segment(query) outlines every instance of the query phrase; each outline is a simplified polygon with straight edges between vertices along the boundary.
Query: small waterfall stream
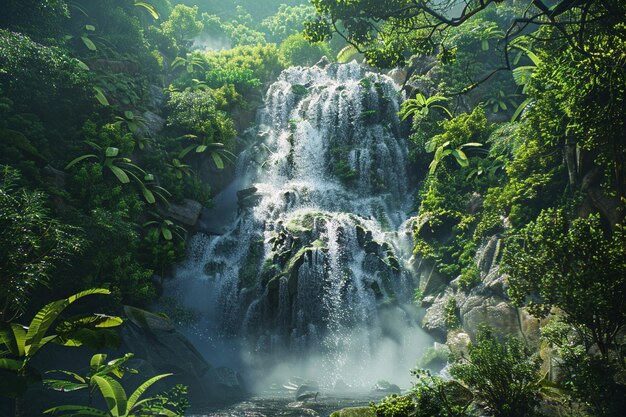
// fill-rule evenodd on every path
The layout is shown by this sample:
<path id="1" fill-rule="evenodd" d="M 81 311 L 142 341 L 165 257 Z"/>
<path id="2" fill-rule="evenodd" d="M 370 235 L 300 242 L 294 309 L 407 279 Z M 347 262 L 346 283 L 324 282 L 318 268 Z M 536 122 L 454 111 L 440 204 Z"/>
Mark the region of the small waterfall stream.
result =
<path id="1" fill-rule="evenodd" d="M 411 254 L 411 237 L 405 224 L 409 203 L 406 161 L 408 150 L 397 115 L 403 95 L 389 77 L 369 72 L 355 62 L 307 68 L 288 68 L 268 90 L 259 125 L 259 140 L 239 157 L 238 175 L 247 189 L 239 193 L 240 212 L 221 236 L 198 234 L 191 239 L 189 259 L 179 266 L 167 292 L 176 292 L 179 303 L 201 315 L 192 330 L 207 353 L 206 359 L 267 376 L 298 375 L 314 379 L 329 388 L 341 380 L 350 386 L 371 386 L 380 378 L 401 384 L 409 381 L 409 370 L 429 340 L 417 324 L 418 311 L 411 302 L 416 278 L 406 264 Z"/>

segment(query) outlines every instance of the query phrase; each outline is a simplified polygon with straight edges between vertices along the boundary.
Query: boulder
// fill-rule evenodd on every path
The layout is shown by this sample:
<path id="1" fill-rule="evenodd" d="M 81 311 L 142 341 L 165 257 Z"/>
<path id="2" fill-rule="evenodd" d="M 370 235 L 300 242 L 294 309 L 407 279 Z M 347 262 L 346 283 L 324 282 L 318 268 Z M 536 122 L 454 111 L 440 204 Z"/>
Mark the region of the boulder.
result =
<path id="1" fill-rule="evenodd" d="M 165 120 L 157 114 L 151 111 L 145 111 L 142 116 L 144 119 L 144 123 L 145 125 L 143 129 L 141 129 L 140 133 L 150 137 L 156 136 L 163 128 L 165 124 Z"/>
<path id="2" fill-rule="evenodd" d="M 195 226 L 198 221 L 202 208 L 201 203 L 188 199 L 184 199 L 182 204 L 169 204 L 165 209 L 161 209 L 161 213 L 165 216 L 170 218 L 185 225 L 191 226 Z"/>
<path id="3" fill-rule="evenodd" d="M 404 85 L 407 79 L 408 75 L 408 69 L 405 67 L 398 67 L 389 71 L 387 74 L 394 82 L 395 83 L 400 86 Z"/>
<path id="4" fill-rule="evenodd" d="M 471 340 L 471 339 L 468 333 L 460 331 L 452 331 L 448 333 L 446 343 L 451 353 L 456 357 L 460 357 L 468 355 L 467 348 Z"/>
<path id="5" fill-rule="evenodd" d="M 460 305 L 460 314 L 463 327 L 473 339 L 476 335 L 477 329 L 482 325 L 488 325 L 496 329 L 497 333 L 504 335 L 511 334 L 521 337 L 521 332 L 517 309 L 507 300 L 503 297 L 496 295 L 487 296 L 476 294 L 470 294 Z"/>
<path id="6" fill-rule="evenodd" d="M 210 369 L 200 380 L 204 391 L 205 398 L 209 400 L 208 402 L 232 402 L 245 396 L 247 392 L 244 381 L 239 373 L 232 369 L 227 367 L 218 367 Z"/>
<path id="7" fill-rule="evenodd" d="M 136 358 L 144 360 L 152 366 L 157 372 L 170 372 L 200 376 L 204 375 L 211 367 L 193 345 L 182 334 L 178 333 L 169 319 L 134 307 L 127 306 L 123 307 L 127 318 L 120 332 L 126 351 L 133 352 Z"/>
<path id="8" fill-rule="evenodd" d="M 440 342 L 444 342 L 446 340 L 447 328 L 445 321 L 445 307 L 449 299 L 453 298 L 452 290 L 448 290 L 443 294 L 437 296 L 431 306 L 427 310 L 421 324 L 423 329 L 433 336 L 437 340 Z"/>

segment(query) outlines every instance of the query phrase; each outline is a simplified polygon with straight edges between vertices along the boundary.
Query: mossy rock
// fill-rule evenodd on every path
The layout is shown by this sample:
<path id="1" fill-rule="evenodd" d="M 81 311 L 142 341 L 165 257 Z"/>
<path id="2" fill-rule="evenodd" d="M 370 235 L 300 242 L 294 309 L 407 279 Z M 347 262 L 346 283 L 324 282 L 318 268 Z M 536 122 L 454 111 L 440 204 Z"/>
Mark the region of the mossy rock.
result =
<path id="1" fill-rule="evenodd" d="M 173 332 L 175 328 L 171 321 L 167 317 L 149 312 L 145 310 L 130 306 L 124 306 L 124 312 L 127 318 L 133 323 L 142 329 L 150 331 L 158 331 Z"/>
<path id="2" fill-rule="evenodd" d="M 369 407 L 353 407 L 351 408 L 347 408 L 333 412 L 329 417 L 377 417 L 375 412 Z"/>
<path id="3" fill-rule="evenodd" d="M 249 288 L 255 285 L 260 264 L 264 254 L 264 249 L 263 240 L 258 239 L 253 241 L 248 250 L 248 252 L 244 262 L 239 272 L 239 281 L 242 288 Z"/>

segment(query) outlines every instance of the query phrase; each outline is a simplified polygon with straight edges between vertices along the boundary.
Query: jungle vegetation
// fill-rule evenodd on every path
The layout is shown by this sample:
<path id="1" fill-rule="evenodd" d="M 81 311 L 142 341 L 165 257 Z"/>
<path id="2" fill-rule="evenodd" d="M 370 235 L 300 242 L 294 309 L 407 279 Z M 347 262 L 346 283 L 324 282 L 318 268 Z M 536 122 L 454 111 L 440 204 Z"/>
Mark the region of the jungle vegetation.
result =
<path id="1" fill-rule="evenodd" d="M 30 357 L 50 343 L 99 349 L 116 344 L 112 328 L 121 324 L 120 305 L 146 306 L 160 296 L 168 270 L 185 256 L 186 225 L 173 218 L 168 207 L 194 200 L 206 205 L 229 178 L 243 135 L 263 97 L 263 89 L 288 65 L 312 65 L 324 55 L 339 60 L 357 58 L 380 70 L 405 67 L 408 99 L 400 113 L 409 123 L 416 210 L 425 221 L 414 232 L 414 253 L 433 262 L 439 272 L 468 292 L 481 282 L 474 260 L 483 239 L 497 234 L 506 242 L 501 262 L 508 275 L 508 295 L 516 305 L 549 322 L 542 330 L 543 350 L 553 353 L 560 373 L 553 379 L 539 373 L 538 354 L 516 339 L 501 340 L 484 328 L 452 369 L 453 382 L 416 370 L 416 387 L 408 397 L 395 397 L 373 406 L 379 416 L 464 416 L 486 411 L 495 416 L 520 415 L 619 416 L 625 407 L 626 239 L 624 232 L 626 181 L 625 99 L 626 95 L 626 4 L 619 0 L 449 0 L 360 0 L 262 1 L 0 0 L 0 393 L 13 400 L 15 415 L 27 415 L 21 397 L 31 384 L 42 384 L 41 370 L 30 369 Z M 183 415 L 182 387 L 140 401 L 152 378 L 131 394 L 120 387 L 124 361 L 93 356 L 88 375 L 69 375 L 46 382 L 50 388 L 69 387 L 109 398 L 109 408 L 96 415 Z M 82 318 L 61 316 L 66 306 L 90 294 L 108 294 L 105 301 L 82 300 Z M 82 406 L 50 404 L 49 413 L 97 413 Z M 458 325 L 453 303 L 449 321 Z"/>

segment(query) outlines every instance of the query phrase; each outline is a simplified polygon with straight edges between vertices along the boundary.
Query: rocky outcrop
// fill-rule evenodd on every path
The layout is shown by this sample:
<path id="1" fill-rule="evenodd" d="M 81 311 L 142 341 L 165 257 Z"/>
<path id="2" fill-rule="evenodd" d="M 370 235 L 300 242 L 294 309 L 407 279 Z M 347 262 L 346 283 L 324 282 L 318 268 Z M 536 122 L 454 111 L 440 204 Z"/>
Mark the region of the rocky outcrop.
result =
<path id="1" fill-rule="evenodd" d="M 243 397 L 246 392 L 244 383 L 240 375 L 235 371 L 229 368 L 221 367 L 213 368 L 187 338 L 176 330 L 170 320 L 162 316 L 129 306 L 125 306 L 124 310 L 127 318 L 120 331 L 122 342 L 122 351 L 134 352 L 135 357 L 148 373 L 160 374 L 165 373 L 174 373 L 168 380 L 168 384 L 183 384 L 189 386 L 189 397 L 193 406 L 211 403 L 226 402 Z M 145 379 L 150 376 L 144 372 L 141 376 Z"/>
<path id="2" fill-rule="evenodd" d="M 202 210 L 202 204 L 196 201 L 185 198 L 181 204 L 170 204 L 161 210 L 163 215 L 185 225 L 191 226 L 195 226 L 198 220 Z"/>

